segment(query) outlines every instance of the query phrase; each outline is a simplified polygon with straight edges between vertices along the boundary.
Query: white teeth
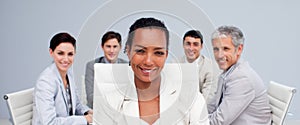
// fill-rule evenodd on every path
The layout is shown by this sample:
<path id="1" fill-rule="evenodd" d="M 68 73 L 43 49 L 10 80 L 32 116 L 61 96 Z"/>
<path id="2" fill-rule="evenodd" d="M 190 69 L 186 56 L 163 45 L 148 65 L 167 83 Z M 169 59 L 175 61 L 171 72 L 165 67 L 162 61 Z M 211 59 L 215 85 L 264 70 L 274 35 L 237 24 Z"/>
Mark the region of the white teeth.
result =
<path id="1" fill-rule="evenodd" d="M 221 58 L 223 59 L 219 59 L 219 61 L 226 61 L 226 58 Z"/>
<path id="2" fill-rule="evenodd" d="M 144 70 L 144 72 L 148 72 L 148 73 L 152 71 L 150 70 Z"/>
<path id="3" fill-rule="evenodd" d="M 146 73 L 150 73 L 153 72 L 153 69 L 145 69 L 141 68 L 142 72 Z"/>
<path id="4" fill-rule="evenodd" d="M 225 61 L 219 61 L 219 63 L 225 63 Z"/>
<path id="5" fill-rule="evenodd" d="M 68 64 L 61 64 L 64 66 L 68 66 Z"/>
<path id="6" fill-rule="evenodd" d="M 157 69 L 153 67 L 154 68 L 148 67 L 144 67 L 146 68 L 140 67 L 138 68 L 142 71 L 140 72 L 146 73 L 147 73 L 147 74 L 155 71 Z"/>
<path id="7" fill-rule="evenodd" d="M 226 63 L 226 58 L 222 58 L 217 61 L 220 63 Z"/>

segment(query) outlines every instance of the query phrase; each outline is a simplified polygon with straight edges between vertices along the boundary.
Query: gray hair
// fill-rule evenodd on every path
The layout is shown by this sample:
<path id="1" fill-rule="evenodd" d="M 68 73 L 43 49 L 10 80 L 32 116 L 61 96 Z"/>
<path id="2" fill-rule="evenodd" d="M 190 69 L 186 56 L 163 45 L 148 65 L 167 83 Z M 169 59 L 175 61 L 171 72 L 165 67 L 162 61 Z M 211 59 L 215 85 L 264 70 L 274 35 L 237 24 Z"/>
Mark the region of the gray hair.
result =
<path id="1" fill-rule="evenodd" d="M 224 38 L 231 37 L 232 39 L 232 41 L 235 47 L 237 48 L 239 45 L 244 44 L 244 40 L 245 40 L 244 36 L 242 32 L 239 28 L 232 26 L 220 26 L 219 28 L 215 30 L 212 34 L 212 36 L 211 40 L 213 40 L 217 38 Z"/>

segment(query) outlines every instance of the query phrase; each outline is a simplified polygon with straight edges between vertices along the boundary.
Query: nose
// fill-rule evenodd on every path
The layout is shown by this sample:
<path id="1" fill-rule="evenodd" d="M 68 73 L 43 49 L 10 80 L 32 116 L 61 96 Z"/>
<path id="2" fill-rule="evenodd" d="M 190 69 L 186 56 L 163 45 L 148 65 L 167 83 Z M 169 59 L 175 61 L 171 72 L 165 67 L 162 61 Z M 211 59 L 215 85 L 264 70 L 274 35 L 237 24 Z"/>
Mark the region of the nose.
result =
<path id="1" fill-rule="evenodd" d="M 219 50 L 217 54 L 218 58 L 223 58 L 224 56 L 224 51 L 223 50 Z"/>
<path id="2" fill-rule="evenodd" d="M 149 54 L 146 54 L 146 56 L 144 60 L 145 60 L 144 63 L 145 65 L 150 66 L 153 64 L 153 55 L 151 53 L 147 53 Z"/>
<path id="3" fill-rule="evenodd" d="M 62 59 L 64 60 L 62 61 L 68 61 L 68 55 L 64 55 Z"/>
<path id="4" fill-rule="evenodd" d="M 110 52 L 114 52 L 114 48 L 112 47 L 110 47 Z"/>
<path id="5" fill-rule="evenodd" d="M 193 50 L 194 46 L 193 44 L 192 44 L 188 46 L 188 48 L 191 52 Z"/>

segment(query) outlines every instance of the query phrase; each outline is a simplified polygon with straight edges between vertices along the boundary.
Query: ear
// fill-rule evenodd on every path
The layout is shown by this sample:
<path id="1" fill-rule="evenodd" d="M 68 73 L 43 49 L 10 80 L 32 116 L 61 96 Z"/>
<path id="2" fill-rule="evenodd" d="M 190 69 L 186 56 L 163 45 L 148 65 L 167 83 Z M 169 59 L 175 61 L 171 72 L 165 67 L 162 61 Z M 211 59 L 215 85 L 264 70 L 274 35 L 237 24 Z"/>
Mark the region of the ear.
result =
<path id="1" fill-rule="evenodd" d="M 204 43 L 201 43 L 200 41 L 200 50 L 202 50 L 203 46 Z"/>
<path id="2" fill-rule="evenodd" d="M 131 60 L 129 46 L 127 44 L 125 47 L 125 51 L 127 55 L 129 62 L 128 63 L 130 67 L 131 65 Z"/>
<path id="3" fill-rule="evenodd" d="M 53 53 L 54 53 L 52 49 L 50 47 L 49 49 L 49 53 L 51 57 L 53 57 Z"/>
<path id="4" fill-rule="evenodd" d="M 168 56 L 168 50 L 166 50 L 166 59 Z"/>
<path id="5" fill-rule="evenodd" d="M 130 54 L 129 45 L 126 45 L 125 47 L 125 51 L 130 61 Z"/>
<path id="6" fill-rule="evenodd" d="M 243 50 L 243 44 L 240 44 L 238 47 L 238 55 L 242 55 L 241 54 Z"/>

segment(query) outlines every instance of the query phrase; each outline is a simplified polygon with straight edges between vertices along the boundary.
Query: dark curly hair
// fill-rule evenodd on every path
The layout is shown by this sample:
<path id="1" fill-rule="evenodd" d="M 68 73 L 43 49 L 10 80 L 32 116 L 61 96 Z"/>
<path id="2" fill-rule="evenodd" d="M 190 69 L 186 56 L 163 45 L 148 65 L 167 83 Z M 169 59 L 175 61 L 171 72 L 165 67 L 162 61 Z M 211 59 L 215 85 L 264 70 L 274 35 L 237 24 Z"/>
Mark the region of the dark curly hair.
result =
<path id="1" fill-rule="evenodd" d="M 130 51 L 132 43 L 134 35 L 135 35 L 134 31 L 137 29 L 142 28 L 147 28 L 152 29 L 150 28 L 160 29 L 165 32 L 167 44 L 167 48 L 168 50 L 169 42 L 169 32 L 167 28 L 163 22 L 157 19 L 151 17 L 147 18 L 141 18 L 137 20 L 131 25 L 129 29 L 128 38 L 126 42 L 126 46 L 124 52 L 126 52 L 126 49 L 129 49 Z"/>

